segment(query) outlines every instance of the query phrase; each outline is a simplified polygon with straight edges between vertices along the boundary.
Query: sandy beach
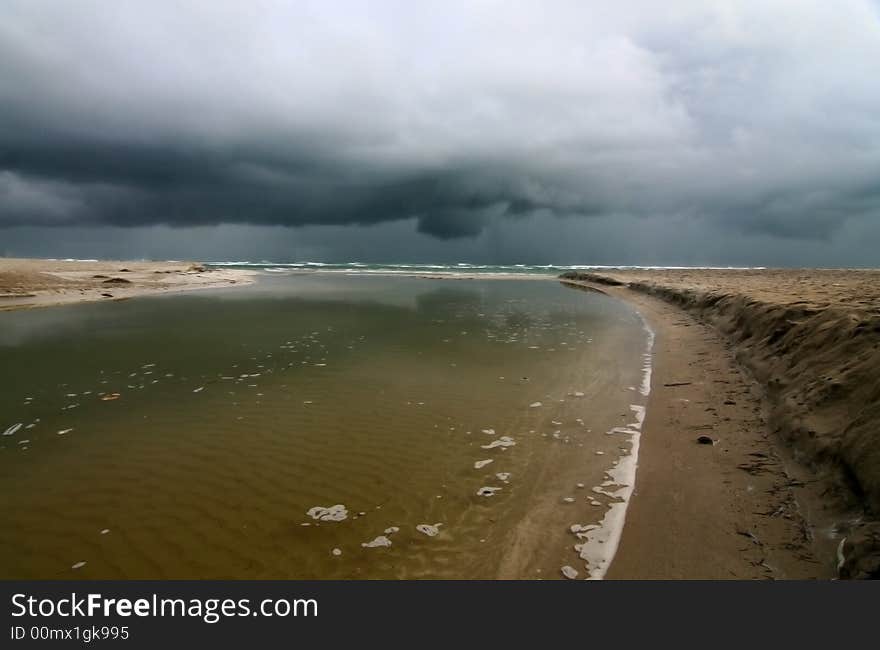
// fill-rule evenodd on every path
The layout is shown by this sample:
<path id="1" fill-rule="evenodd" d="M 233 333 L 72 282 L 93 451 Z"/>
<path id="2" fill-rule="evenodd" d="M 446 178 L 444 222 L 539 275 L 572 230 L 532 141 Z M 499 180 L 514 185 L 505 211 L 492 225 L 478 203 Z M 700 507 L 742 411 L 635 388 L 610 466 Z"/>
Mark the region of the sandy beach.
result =
<path id="1" fill-rule="evenodd" d="M 876 516 L 880 503 L 880 272 L 833 270 L 682 270 L 623 270 L 566 274 L 562 281 L 574 289 L 597 290 L 633 305 L 655 331 L 652 387 L 643 428 L 636 480 L 619 549 L 606 576 L 612 579 L 790 579 L 876 576 L 880 566 L 880 530 Z M 4 259 L 0 261 L 0 310 L 111 300 L 197 289 L 241 286 L 253 283 L 260 270 L 210 269 L 192 262 L 111 262 Z M 524 539 L 535 539 L 560 510 L 555 500 L 528 514 L 510 537 L 500 577 L 523 577 L 531 556 L 518 548 Z M 515 279 L 509 276 L 444 273 L 411 277 L 436 279 Z M 555 280 L 551 275 L 536 275 L 518 279 Z M 321 270 L 304 274 L 321 277 Z"/>
<path id="2" fill-rule="evenodd" d="M 722 549 L 729 547 L 732 560 L 748 558 L 755 572 L 769 576 L 800 577 L 817 576 L 876 577 L 880 568 L 880 535 L 877 521 L 880 487 L 880 271 L 869 270 L 686 270 L 609 271 L 568 274 L 566 281 L 587 284 L 634 303 L 658 328 L 656 389 L 650 402 L 635 496 L 612 575 L 619 577 L 721 577 L 725 571 L 742 578 L 736 567 L 726 567 Z M 696 444 L 697 435 L 707 435 L 717 443 L 709 447 Z M 655 544 L 640 545 L 648 535 Z"/>
<path id="3" fill-rule="evenodd" d="M 123 300 L 137 296 L 247 284 L 251 282 L 255 272 L 238 269 L 209 269 L 198 263 L 185 262 L 60 260 L 0 258 L 0 310 L 32 308 L 92 301 Z"/>

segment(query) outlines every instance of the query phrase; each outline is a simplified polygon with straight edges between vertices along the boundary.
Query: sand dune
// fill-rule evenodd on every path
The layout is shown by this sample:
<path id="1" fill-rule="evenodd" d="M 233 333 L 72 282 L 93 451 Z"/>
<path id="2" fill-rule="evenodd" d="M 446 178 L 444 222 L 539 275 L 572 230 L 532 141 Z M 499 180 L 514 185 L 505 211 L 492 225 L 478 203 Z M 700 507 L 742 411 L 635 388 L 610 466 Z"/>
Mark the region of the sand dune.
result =
<path id="1" fill-rule="evenodd" d="M 735 346 L 738 359 L 764 387 L 769 407 L 768 422 L 776 434 L 790 446 L 796 459 L 808 465 L 823 486 L 825 506 L 838 511 L 837 525 L 845 539 L 840 549 L 840 575 L 846 577 L 877 577 L 880 573 L 880 270 L 624 270 L 599 273 L 568 273 L 563 279 L 614 286 L 655 296 L 684 308 L 719 329 Z"/>
<path id="2" fill-rule="evenodd" d="M 117 300 L 157 293 L 228 286 L 250 283 L 256 272 L 237 269 L 209 269 L 193 262 L 159 262 L 149 261 L 135 262 L 80 260 L 57 260 L 0 258 L 0 310 L 41 307 L 75 302 Z"/>

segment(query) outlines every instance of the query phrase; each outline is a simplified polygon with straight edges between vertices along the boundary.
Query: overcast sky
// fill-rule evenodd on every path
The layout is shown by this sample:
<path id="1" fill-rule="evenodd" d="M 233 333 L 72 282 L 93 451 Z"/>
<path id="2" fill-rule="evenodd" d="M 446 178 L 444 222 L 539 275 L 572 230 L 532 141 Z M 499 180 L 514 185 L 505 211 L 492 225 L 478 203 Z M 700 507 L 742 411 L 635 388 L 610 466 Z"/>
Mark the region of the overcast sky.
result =
<path id="1" fill-rule="evenodd" d="M 277 2 L 204 2 L 4 0 L 0 22 L 0 255 L 301 260 L 719 264 L 880 266 L 880 6 L 876 0 L 609 1 Z"/>

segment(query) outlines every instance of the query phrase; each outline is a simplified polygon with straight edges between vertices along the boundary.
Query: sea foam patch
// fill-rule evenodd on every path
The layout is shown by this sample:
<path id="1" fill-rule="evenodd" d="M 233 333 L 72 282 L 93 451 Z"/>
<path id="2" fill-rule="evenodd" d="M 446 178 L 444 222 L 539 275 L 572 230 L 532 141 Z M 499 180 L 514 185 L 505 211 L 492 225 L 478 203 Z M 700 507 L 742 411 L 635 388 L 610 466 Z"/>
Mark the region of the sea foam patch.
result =
<path id="1" fill-rule="evenodd" d="M 416 526 L 416 530 L 430 537 L 433 537 L 439 534 L 439 527 L 443 524 L 439 523 L 432 524 L 420 524 Z"/>
<path id="2" fill-rule="evenodd" d="M 393 544 L 390 539 L 384 535 L 381 535 L 368 542 L 360 544 L 362 547 L 369 548 L 374 548 L 389 547 Z"/>
<path id="3" fill-rule="evenodd" d="M 578 571 L 569 565 L 564 565 L 566 566 L 561 567 L 561 572 L 563 576 L 569 579 L 576 579 L 579 575 Z"/>
<path id="4" fill-rule="evenodd" d="M 632 404 L 630 408 L 636 420 L 623 427 L 616 427 L 610 433 L 622 433 L 630 436 L 630 449 L 628 454 L 620 457 L 606 473 L 609 479 L 592 490 L 596 493 L 606 495 L 612 498 L 604 517 L 596 527 L 575 525 L 570 529 L 584 542 L 576 547 L 580 557 L 585 561 L 589 579 L 603 579 L 617 551 L 625 521 L 627 507 L 634 489 L 638 459 L 640 436 L 646 413 L 644 405 Z M 640 316 L 647 335 L 645 351 L 642 355 L 642 380 L 639 393 L 646 397 L 650 394 L 652 367 L 652 356 L 655 334 L 645 319 Z M 601 503 L 592 499 L 591 505 L 601 505 Z M 616 485 L 618 489 L 604 489 Z"/>
<path id="5" fill-rule="evenodd" d="M 498 447 L 508 447 L 515 446 L 516 443 L 514 439 L 508 436 L 502 436 L 497 439 L 486 445 L 481 446 L 482 449 L 492 449 Z"/>
<path id="6" fill-rule="evenodd" d="M 342 504 L 337 504 L 329 507 L 317 506 L 311 508 L 307 511 L 307 515 L 316 520 L 337 522 L 345 520 L 348 516 L 347 508 Z"/>
<path id="7" fill-rule="evenodd" d="M 16 423 L 8 428 L 4 431 L 3 436 L 9 436 L 14 434 L 21 428 L 23 423 Z"/>

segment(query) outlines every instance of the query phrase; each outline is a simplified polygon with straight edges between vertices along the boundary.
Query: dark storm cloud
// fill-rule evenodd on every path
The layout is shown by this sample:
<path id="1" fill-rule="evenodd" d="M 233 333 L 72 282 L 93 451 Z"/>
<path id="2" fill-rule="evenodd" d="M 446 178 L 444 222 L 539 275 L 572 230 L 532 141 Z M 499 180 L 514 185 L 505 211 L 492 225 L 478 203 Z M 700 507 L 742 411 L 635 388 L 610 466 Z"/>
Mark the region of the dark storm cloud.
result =
<path id="1" fill-rule="evenodd" d="M 880 22 L 875 4 L 866 0 L 823 2 L 651 3 L 440 3 L 189 3 L 183 8 L 144 2 L 41 2 L 13 0 L 5 4 L 0 36 L 0 226 L 276 224 L 285 225 L 364 225 L 415 219 L 418 231 L 440 239 L 478 236 L 490 223 L 539 215 L 700 220 L 716 229 L 798 239 L 828 239 L 850 219 L 878 218 L 880 207 L 876 178 L 880 163 L 880 88 L 872 80 L 872 62 L 880 59 Z"/>

